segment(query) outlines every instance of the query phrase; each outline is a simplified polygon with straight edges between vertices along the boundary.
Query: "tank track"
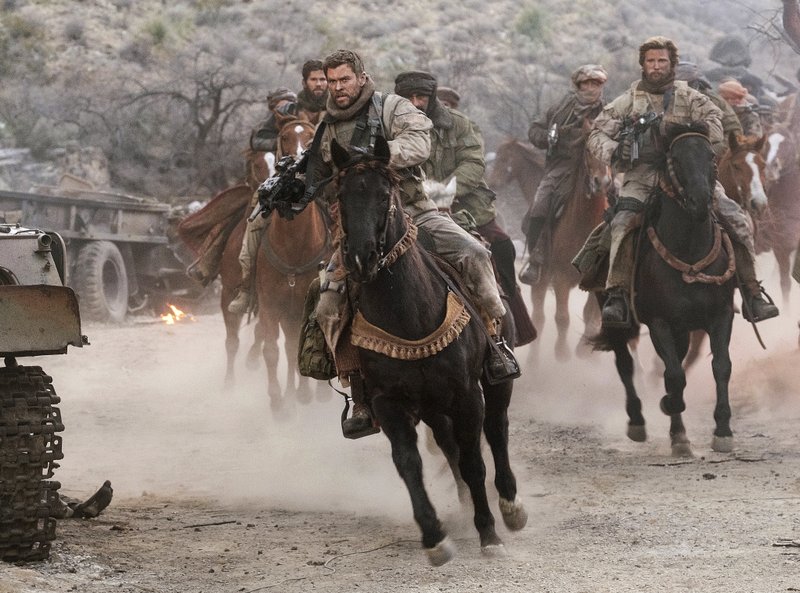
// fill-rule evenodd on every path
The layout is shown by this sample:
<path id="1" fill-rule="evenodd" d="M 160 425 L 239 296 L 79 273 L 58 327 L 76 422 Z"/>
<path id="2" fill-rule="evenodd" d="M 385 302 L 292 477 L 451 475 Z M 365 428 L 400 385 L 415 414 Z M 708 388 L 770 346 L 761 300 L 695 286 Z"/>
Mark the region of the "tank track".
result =
<path id="1" fill-rule="evenodd" d="M 59 506 L 58 490 L 61 483 L 50 480 L 63 457 L 61 437 L 55 434 L 64 430 L 59 409 L 55 407 L 60 401 L 52 385 L 52 379 L 39 366 L 8 366 L 0 369 L 0 558 L 4 561 L 34 561 L 48 559 L 52 541 L 55 537 L 56 520 L 50 513 Z"/>

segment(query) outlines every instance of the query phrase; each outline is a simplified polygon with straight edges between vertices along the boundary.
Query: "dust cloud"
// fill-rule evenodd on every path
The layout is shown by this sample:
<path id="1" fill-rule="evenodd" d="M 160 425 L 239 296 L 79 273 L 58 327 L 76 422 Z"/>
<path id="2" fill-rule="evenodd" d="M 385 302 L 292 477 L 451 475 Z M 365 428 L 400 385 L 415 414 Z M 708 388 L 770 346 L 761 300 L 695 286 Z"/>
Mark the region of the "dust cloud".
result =
<path id="1" fill-rule="evenodd" d="M 228 505 L 246 504 L 297 510 L 373 513 L 410 520 L 409 497 L 392 464 L 388 441 L 381 435 L 350 442 L 341 436 L 339 422 L 343 399 L 322 382 L 307 404 L 291 402 L 286 413 L 275 415 L 270 408 L 263 365 L 257 370 L 246 370 L 243 359 L 252 341 L 252 327 L 243 327 L 234 388 L 223 388 L 225 368 L 224 326 L 218 313 L 168 327 L 152 319 L 139 319 L 122 326 L 85 325 L 91 345 L 59 356 L 34 359 L 53 377 L 66 429 L 63 434 L 65 458 L 54 479 L 61 481 L 63 494 L 83 497 L 109 478 L 119 499 L 151 496 L 157 499 L 210 497 Z M 557 362 L 553 353 L 555 327 L 550 310 L 538 344 L 518 349 L 525 375 L 517 382 L 511 410 L 511 431 L 530 421 L 576 426 L 590 425 L 608 439 L 608 446 L 632 448 L 638 446 L 625 440 L 624 393 L 610 353 L 594 353 L 588 358 Z M 795 286 L 791 304 L 782 306 L 782 317 L 759 325 L 768 350 L 762 350 L 748 324 L 737 316 L 731 350 L 734 366 L 731 388 L 734 432 L 747 434 L 750 429 L 738 420 L 744 410 L 766 423 L 771 418 L 799 416 L 800 356 L 797 345 L 798 290 Z M 651 439 L 659 454 L 669 455 L 668 420 L 657 408 L 664 389 L 655 373 L 656 359 L 646 334 L 638 345 L 638 384 Z M 707 344 L 702 358 L 688 376 L 686 424 L 691 437 L 708 439 L 713 427 L 714 386 Z M 420 438 L 427 480 L 434 503 L 443 511 L 458 504 L 452 481 L 446 477 L 442 457 L 429 453 Z M 576 345 L 581 331 L 580 313 L 584 295 L 575 291 L 572 300 L 571 348 Z M 761 261 L 770 293 L 779 296 L 772 261 Z M 536 462 L 511 457 L 516 467 Z M 547 489 L 545 483 L 520 489 Z"/>

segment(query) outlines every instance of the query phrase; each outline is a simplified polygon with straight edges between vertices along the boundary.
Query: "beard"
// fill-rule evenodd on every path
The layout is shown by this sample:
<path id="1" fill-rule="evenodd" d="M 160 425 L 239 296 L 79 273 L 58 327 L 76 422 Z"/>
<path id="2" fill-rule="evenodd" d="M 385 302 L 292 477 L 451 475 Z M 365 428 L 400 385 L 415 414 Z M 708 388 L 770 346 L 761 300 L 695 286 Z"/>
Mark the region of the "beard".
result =
<path id="1" fill-rule="evenodd" d="M 649 82 L 653 84 L 657 84 L 662 83 L 670 79 L 673 71 L 656 71 L 645 74 L 645 79 Z"/>

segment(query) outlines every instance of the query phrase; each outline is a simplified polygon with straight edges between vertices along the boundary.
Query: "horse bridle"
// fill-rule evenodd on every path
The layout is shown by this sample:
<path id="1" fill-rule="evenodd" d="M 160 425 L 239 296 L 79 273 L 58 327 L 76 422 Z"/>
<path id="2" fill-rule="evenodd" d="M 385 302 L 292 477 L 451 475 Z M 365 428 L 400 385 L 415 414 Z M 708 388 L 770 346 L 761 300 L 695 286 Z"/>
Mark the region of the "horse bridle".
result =
<path id="1" fill-rule="evenodd" d="M 388 268 L 407 251 L 416 240 L 418 233 L 418 229 L 409 215 L 402 211 L 397 189 L 393 187 L 390 197 L 390 203 L 385 215 L 383 225 L 378 238 L 378 251 L 379 255 L 378 266 L 379 270 Z M 385 169 L 385 164 L 381 161 L 368 162 L 356 158 L 347 163 L 339 172 L 336 178 L 336 188 L 338 196 L 341 179 L 354 168 L 367 169 L 372 169 L 382 172 L 386 172 L 391 176 L 391 172 Z M 406 229 L 404 234 L 392 247 L 389 252 L 385 253 L 388 232 L 392 221 L 398 211 L 402 212 L 406 220 Z M 344 229 L 340 226 L 340 246 L 345 236 Z"/>
<path id="2" fill-rule="evenodd" d="M 710 145 L 710 141 L 707 135 L 699 132 L 690 131 L 676 135 L 671 141 L 666 152 L 666 162 L 667 178 L 661 177 L 659 185 L 665 194 L 677 202 L 680 206 L 685 208 L 686 204 L 686 190 L 680 182 L 675 171 L 674 162 L 672 156 L 672 149 L 675 143 L 679 140 L 687 137 L 694 136 L 702 138 Z M 716 170 L 716 162 L 714 166 Z"/>

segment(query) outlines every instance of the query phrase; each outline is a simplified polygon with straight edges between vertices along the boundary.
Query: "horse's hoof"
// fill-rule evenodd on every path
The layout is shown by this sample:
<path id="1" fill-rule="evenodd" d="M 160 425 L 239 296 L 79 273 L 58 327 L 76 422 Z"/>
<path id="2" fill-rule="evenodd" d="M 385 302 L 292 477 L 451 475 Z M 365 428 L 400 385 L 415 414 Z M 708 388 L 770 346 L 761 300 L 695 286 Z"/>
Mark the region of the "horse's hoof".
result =
<path id="1" fill-rule="evenodd" d="M 645 442 L 647 438 L 645 425 L 635 425 L 629 424 L 627 430 L 627 435 L 629 439 L 635 442 Z"/>
<path id="2" fill-rule="evenodd" d="M 455 555 L 456 548 L 449 536 L 445 536 L 435 547 L 425 549 L 429 561 L 432 566 L 441 566 L 451 560 Z"/>
<path id="3" fill-rule="evenodd" d="M 496 543 L 498 544 L 493 544 L 482 546 L 481 549 L 482 554 L 488 557 L 499 557 L 506 556 L 507 552 L 503 543 Z"/>
<path id="4" fill-rule="evenodd" d="M 499 502 L 499 506 L 503 520 L 508 529 L 515 531 L 521 530 L 527 523 L 528 515 L 520 498 L 517 496 L 513 502 L 500 497 Z"/>
<path id="5" fill-rule="evenodd" d="M 712 441 L 711 447 L 713 451 L 721 453 L 729 453 L 733 451 L 733 437 L 729 436 L 723 437 L 713 436 Z"/>
<path id="6" fill-rule="evenodd" d="M 679 441 L 673 441 L 671 446 L 672 456 L 674 457 L 689 458 L 693 458 L 694 455 L 691 449 L 691 445 L 688 440 L 684 439 Z"/>

